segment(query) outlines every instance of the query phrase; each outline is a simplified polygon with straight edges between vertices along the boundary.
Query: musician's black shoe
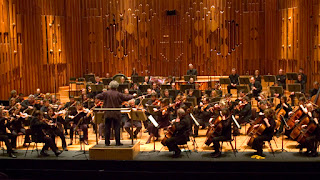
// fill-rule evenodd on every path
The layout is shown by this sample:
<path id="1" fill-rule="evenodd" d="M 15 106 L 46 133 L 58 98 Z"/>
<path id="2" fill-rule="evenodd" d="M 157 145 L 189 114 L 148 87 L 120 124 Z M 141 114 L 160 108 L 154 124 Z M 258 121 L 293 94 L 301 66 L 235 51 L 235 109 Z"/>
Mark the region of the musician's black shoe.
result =
<path id="1" fill-rule="evenodd" d="M 9 157 L 13 158 L 17 158 L 18 157 L 13 154 L 13 153 L 9 153 Z"/>
<path id="2" fill-rule="evenodd" d="M 68 146 L 73 145 L 73 143 L 72 142 L 68 144 Z"/>
<path id="3" fill-rule="evenodd" d="M 318 153 L 316 152 L 312 152 L 311 154 L 310 152 L 310 157 L 318 157 Z"/>
<path id="4" fill-rule="evenodd" d="M 135 139 L 137 139 L 137 134 L 134 134 L 133 137 Z"/>
<path id="5" fill-rule="evenodd" d="M 67 147 L 65 147 L 64 146 L 63 151 L 68 151 Z"/>
<path id="6" fill-rule="evenodd" d="M 181 157 L 180 156 L 181 154 L 181 150 L 177 151 L 176 150 L 172 157 L 175 158 Z"/>
<path id="7" fill-rule="evenodd" d="M 56 157 L 57 156 L 58 157 L 62 152 L 58 150 L 55 152 Z"/>
<path id="8" fill-rule="evenodd" d="M 116 146 L 123 146 L 123 144 L 121 143 L 117 143 Z"/>
<path id="9" fill-rule="evenodd" d="M 44 151 L 42 151 L 41 150 L 40 155 L 45 157 L 50 155 Z"/>
<path id="10" fill-rule="evenodd" d="M 13 150 L 12 153 L 19 153 L 17 151 Z"/>
<path id="11" fill-rule="evenodd" d="M 105 146 L 110 146 L 110 144 L 105 144 Z"/>
<path id="12" fill-rule="evenodd" d="M 213 158 L 217 158 L 221 156 L 221 152 L 219 151 L 217 152 L 216 152 L 211 155 Z"/>

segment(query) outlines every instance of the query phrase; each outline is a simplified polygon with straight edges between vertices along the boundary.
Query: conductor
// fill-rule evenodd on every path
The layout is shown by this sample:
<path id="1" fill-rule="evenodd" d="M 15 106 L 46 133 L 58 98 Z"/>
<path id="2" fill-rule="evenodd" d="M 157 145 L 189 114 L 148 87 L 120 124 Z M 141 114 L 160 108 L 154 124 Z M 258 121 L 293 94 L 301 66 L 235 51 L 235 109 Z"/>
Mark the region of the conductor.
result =
<path id="1" fill-rule="evenodd" d="M 103 100 L 103 108 L 120 108 L 123 101 L 127 101 L 134 98 L 132 97 L 136 96 L 136 94 L 132 95 L 126 95 L 117 91 L 118 86 L 119 88 L 119 83 L 116 81 L 111 81 L 109 84 L 110 90 L 101 93 L 96 96 L 97 99 Z M 113 123 L 113 125 L 115 132 L 116 146 L 120 146 L 123 145 L 120 141 L 120 129 L 121 117 L 121 113 L 118 109 L 114 111 L 106 111 L 104 115 L 105 121 L 105 145 L 108 146 L 110 145 L 110 136 L 111 126 Z"/>

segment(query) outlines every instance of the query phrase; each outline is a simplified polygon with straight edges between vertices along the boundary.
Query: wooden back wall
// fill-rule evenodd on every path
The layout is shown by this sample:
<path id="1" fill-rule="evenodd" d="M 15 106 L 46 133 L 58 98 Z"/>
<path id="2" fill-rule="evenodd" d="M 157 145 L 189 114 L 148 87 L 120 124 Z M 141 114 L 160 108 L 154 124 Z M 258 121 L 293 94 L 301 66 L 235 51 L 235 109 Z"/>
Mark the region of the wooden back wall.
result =
<path id="1" fill-rule="evenodd" d="M 228 75 L 233 67 L 237 68 L 239 74 L 252 74 L 257 69 L 263 74 L 276 74 L 281 67 L 287 72 L 296 72 L 300 67 L 304 68 L 308 78 L 309 88 L 313 81 L 319 79 L 320 40 L 319 33 L 319 0 L 174 0 L 168 1 L 157 0 L 0 0 L 0 99 L 8 98 L 10 90 L 14 89 L 25 94 L 34 93 L 37 88 L 41 88 L 43 92 L 56 92 L 59 86 L 67 85 L 69 77 L 79 77 L 91 72 L 103 77 L 107 72 L 113 75 L 120 72 L 130 76 L 132 67 L 136 67 L 140 75 L 145 75 L 147 69 L 150 75 L 168 75 L 181 76 L 186 74 L 188 63 L 194 64 L 200 75 Z"/>

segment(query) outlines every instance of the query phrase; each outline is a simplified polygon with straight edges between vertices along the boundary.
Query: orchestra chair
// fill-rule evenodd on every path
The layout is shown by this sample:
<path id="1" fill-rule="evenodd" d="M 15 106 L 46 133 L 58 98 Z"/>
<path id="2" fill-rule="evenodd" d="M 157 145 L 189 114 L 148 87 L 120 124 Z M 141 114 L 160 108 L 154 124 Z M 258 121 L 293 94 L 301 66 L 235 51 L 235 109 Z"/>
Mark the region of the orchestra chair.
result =
<path id="1" fill-rule="evenodd" d="M 38 140 L 36 135 L 32 134 L 31 137 L 31 142 L 27 142 L 27 148 L 25 154 L 25 158 L 26 156 L 31 143 L 34 143 L 33 146 L 31 153 L 32 154 L 34 150 L 36 150 L 38 157 L 39 155 L 38 143 L 44 143 L 42 142 L 41 142 Z"/>
<path id="2" fill-rule="evenodd" d="M 235 149 L 232 143 L 234 140 L 235 139 L 229 139 L 231 140 L 227 140 L 221 141 L 220 152 L 222 152 L 223 143 L 225 142 L 230 144 L 231 147 L 235 157 L 236 157 L 237 150 Z"/>

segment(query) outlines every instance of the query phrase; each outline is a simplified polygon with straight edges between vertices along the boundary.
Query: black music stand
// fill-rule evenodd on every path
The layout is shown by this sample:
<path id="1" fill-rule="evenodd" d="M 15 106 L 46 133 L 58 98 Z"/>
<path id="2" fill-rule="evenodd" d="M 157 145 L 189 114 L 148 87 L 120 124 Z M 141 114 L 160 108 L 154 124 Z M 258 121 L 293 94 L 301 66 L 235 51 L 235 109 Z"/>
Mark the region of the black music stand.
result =
<path id="1" fill-rule="evenodd" d="M 237 78 L 239 79 L 239 84 L 241 84 L 248 85 L 250 82 L 250 78 L 248 77 L 241 77 Z"/>
<path id="2" fill-rule="evenodd" d="M 144 76 L 132 76 L 131 78 L 133 83 L 143 83 L 144 81 Z"/>
<path id="3" fill-rule="evenodd" d="M 180 91 L 183 93 L 185 93 L 187 89 L 194 89 L 194 85 L 192 84 L 183 84 L 185 85 L 180 85 Z"/>
<path id="4" fill-rule="evenodd" d="M 188 97 L 187 96 L 186 101 L 192 103 L 192 106 L 196 106 L 197 104 L 197 98 L 193 97 Z"/>
<path id="5" fill-rule="evenodd" d="M 128 83 L 124 83 L 126 84 L 119 84 L 119 87 L 116 89 L 120 92 L 123 92 L 125 90 L 123 89 L 128 89 L 129 91 L 130 87 L 130 84 Z"/>
<path id="6" fill-rule="evenodd" d="M 224 85 L 224 89 L 225 89 L 225 85 L 230 85 L 231 83 L 230 79 L 228 78 L 221 78 L 219 79 L 220 85 Z"/>
<path id="7" fill-rule="evenodd" d="M 148 118 L 153 125 L 158 129 L 159 129 L 159 125 L 153 117 L 151 114 L 149 117 L 148 115 Z M 153 152 L 159 152 L 161 151 L 157 151 L 155 148 L 155 138 L 153 135 L 154 149 L 148 153 Z"/>
<path id="8" fill-rule="evenodd" d="M 147 119 L 145 112 L 141 111 L 134 111 L 132 109 L 130 113 L 129 112 L 128 115 L 130 114 L 131 124 L 132 135 L 131 139 L 132 143 L 133 146 L 133 139 L 134 141 L 133 132 L 134 132 L 133 129 L 133 121 L 146 121 Z"/>
<path id="9" fill-rule="evenodd" d="M 154 112 L 154 108 L 158 109 L 159 107 L 160 109 L 160 106 L 151 105 L 147 106 L 147 108 L 148 112 L 152 115 L 156 115 L 156 112 Z"/>
<path id="10" fill-rule="evenodd" d="M 301 84 L 299 83 L 295 83 L 291 84 L 287 84 L 287 88 L 289 92 L 296 92 L 294 93 L 298 92 L 301 92 Z"/>
<path id="11" fill-rule="evenodd" d="M 179 93 L 181 91 L 177 90 L 174 90 L 170 89 L 169 91 L 169 95 L 173 97 L 173 101 Z"/>
<path id="12" fill-rule="evenodd" d="M 101 93 L 103 91 L 104 85 L 102 84 L 98 84 L 100 85 L 90 85 L 92 93 L 96 94 L 94 95 Z"/>
<path id="13" fill-rule="evenodd" d="M 190 79 L 191 78 L 195 79 L 193 80 L 196 81 L 197 79 L 196 80 L 197 76 L 195 75 L 184 75 L 184 81 L 188 82 Z"/>
<path id="14" fill-rule="evenodd" d="M 151 85 L 139 85 L 139 89 L 140 89 L 142 93 L 147 92 L 147 88 L 148 90 L 150 88 L 151 90 Z"/>
<path id="15" fill-rule="evenodd" d="M 270 92 L 271 98 L 273 98 L 275 93 L 280 95 L 278 96 L 281 96 L 283 93 L 283 87 L 281 86 L 271 86 L 270 88 Z"/>
<path id="16" fill-rule="evenodd" d="M 298 74 L 296 73 L 286 73 L 287 79 L 288 80 L 298 80 Z"/>
<path id="17" fill-rule="evenodd" d="M 138 91 L 136 90 L 129 90 L 129 94 L 133 95 L 134 94 L 138 94 Z"/>
<path id="18" fill-rule="evenodd" d="M 164 84 L 160 85 L 161 90 L 162 90 L 169 89 L 167 90 L 172 89 L 171 85 L 162 85 Z"/>
<path id="19" fill-rule="evenodd" d="M 84 76 L 85 78 L 86 83 L 87 82 L 91 82 L 92 78 L 94 81 L 94 82 L 91 83 L 95 83 L 95 76 L 94 74 L 85 74 Z"/>
<path id="20" fill-rule="evenodd" d="M 271 82 L 275 83 L 276 81 L 276 76 L 272 75 L 265 75 L 264 77 L 264 81 L 268 83 L 268 87 L 269 87 L 269 83 Z"/>
<path id="21" fill-rule="evenodd" d="M 243 90 L 244 93 L 249 93 L 249 89 L 248 85 L 238 85 L 236 86 L 237 90 L 237 94 L 240 90 Z"/>
<path id="22" fill-rule="evenodd" d="M 113 80 L 110 78 L 102 78 L 102 81 L 104 85 L 109 85 L 109 83 Z"/>
<path id="23" fill-rule="evenodd" d="M 285 149 L 284 148 L 284 130 L 282 132 L 282 148 L 281 149 L 276 151 L 277 152 L 289 152 Z M 287 128 L 288 127 L 289 127 L 286 122 L 283 116 L 281 114 L 281 120 Z M 282 127 L 284 128 L 284 126 Z"/>

